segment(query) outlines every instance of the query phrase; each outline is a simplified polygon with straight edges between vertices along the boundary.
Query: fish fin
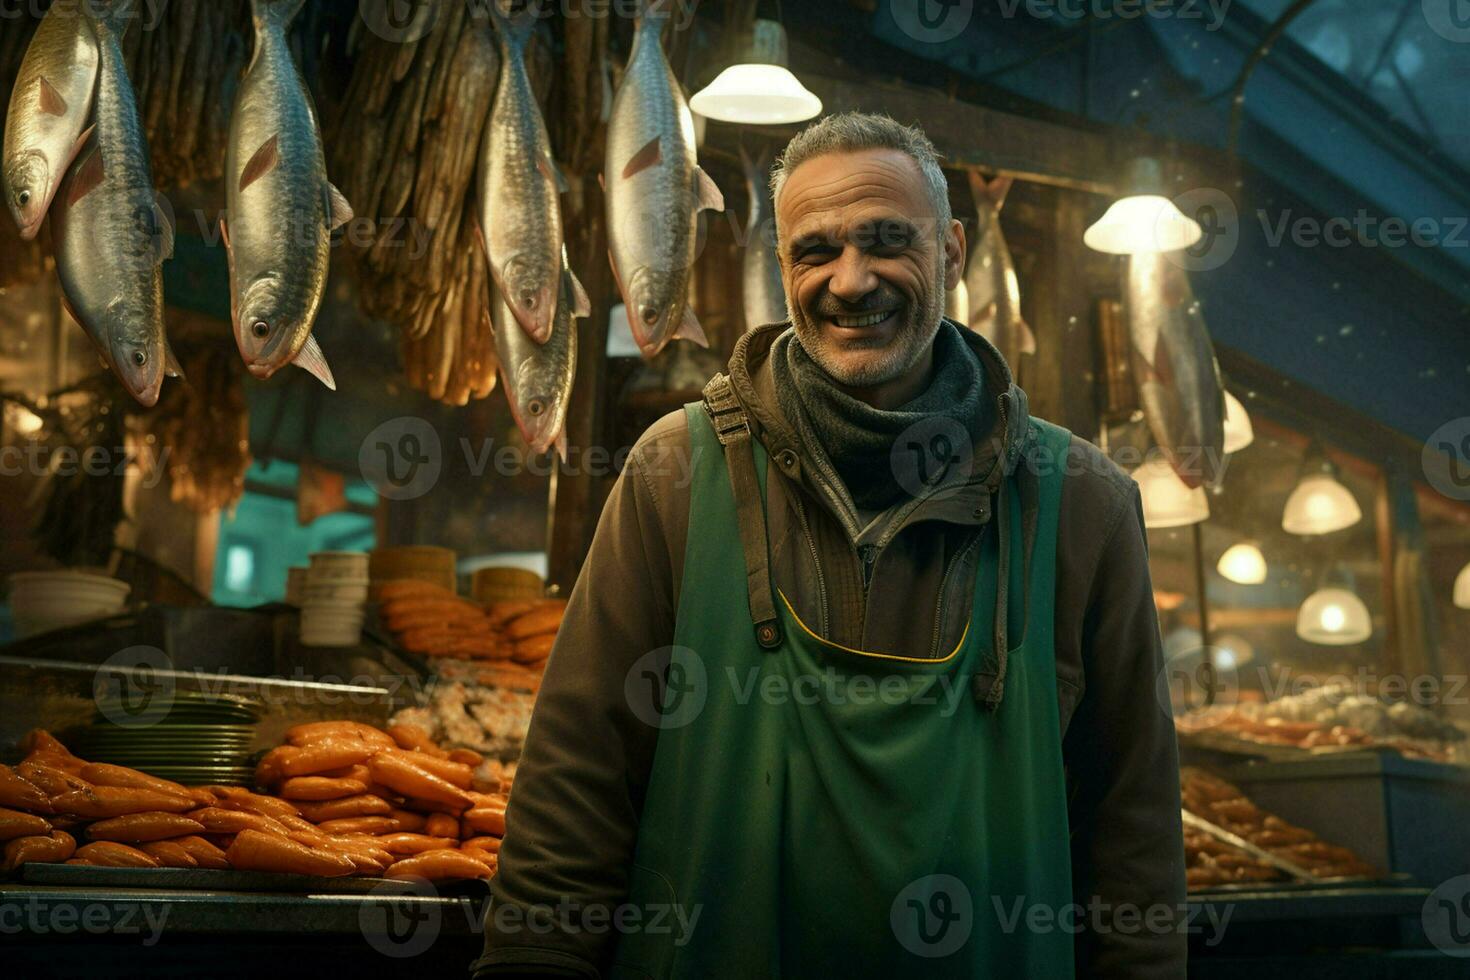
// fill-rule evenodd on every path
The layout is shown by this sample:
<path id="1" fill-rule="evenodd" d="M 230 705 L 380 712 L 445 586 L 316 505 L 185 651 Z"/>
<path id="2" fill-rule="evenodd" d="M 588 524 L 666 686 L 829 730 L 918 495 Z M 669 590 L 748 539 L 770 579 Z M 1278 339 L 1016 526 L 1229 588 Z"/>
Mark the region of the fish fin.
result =
<path id="1" fill-rule="evenodd" d="M 559 194 L 565 194 L 570 190 L 569 185 L 565 177 L 549 155 L 540 155 L 537 160 L 537 170 L 546 178 L 554 183 Z"/>
<path id="2" fill-rule="evenodd" d="M 557 454 L 563 464 L 567 463 L 568 445 L 567 435 L 564 424 L 553 443 Z"/>
<path id="3" fill-rule="evenodd" d="M 606 184 L 605 174 L 598 172 L 598 181 L 600 189 L 605 193 L 607 185 Z"/>
<path id="4" fill-rule="evenodd" d="M 91 3 L 82 5 L 82 11 L 97 32 L 114 35 L 120 39 L 124 37 L 133 15 L 135 0 L 105 0 L 101 3 Z"/>
<path id="5" fill-rule="evenodd" d="M 970 320 L 970 328 L 990 339 L 991 333 L 998 309 L 998 304 L 997 300 L 992 300 L 977 313 L 972 309 Z"/>
<path id="6" fill-rule="evenodd" d="M 157 258 L 160 263 L 173 257 L 175 246 L 175 229 L 173 223 L 163 208 L 156 201 L 153 207 L 157 231 Z"/>
<path id="7" fill-rule="evenodd" d="M 317 378 L 329 389 L 335 391 L 336 385 L 334 377 L 317 340 L 313 334 L 308 334 L 307 340 L 295 357 L 292 362 L 307 371 Z"/>
<path id="8" fill-rule="evenodd" d="M 590 299 L 584 287 L 570 267 L 565 269 L 571 289 L 573 301 L 571 311 L 573 317 L 585 318 L 591 315 L 591 306 Z"/>
<path id="9" fill-rule="evenodd" d="M 628 179 L 642 171 L 660 163 L 662 159 L 661 148 L 661 136 L 655 136 L 651 141 L 633 155 L 625 165 L 621 173 L 622 179 Z"/>
<path id="10" fill-rule="evenodd" d="M 67 168 L 80 156 L 95 131 L 95 124 L 88 126 L 78 137 L 69 151 L 67 162 Z"/>
<path id="11" fill-rule="evenodd" d="M 705 210 L 724 211 L 725 204 L 722 192 L 702 167 L 696 166 L 695 171 L 695 182 L 697 198 L 696 211 Z"/>
<path id="12" fill-rule="evenodd" d="M 252 13 L 255 17 L 267 23 L 284 27 L 291 23 L 304 5 L 305 0 L 251 0 Z"/>
<path id="13" fill-rule="evenodd" d="M 69 108 L 66 100 L 45 76 L 40 76 L 37 81 L 39 110 L 43 113 L 55 116 L 64 116 Z"/>
<path id="14" fill-rule="evenodd" d="M 1030 327 L 1023 319 L 1017 319 L 1017 325 L 1020 336 L 1019 352 L 1025 354 L 1035 354 L 1037 350 L 1036 336 Z"/>
<path id="15" fill-rule="evenodd" d="M 986 194 L 997 211 L 1000 210 L 1013 184 L 1013 178 L 1005 175 L 999 175 L 985 183 Z"/>
<path id="16" fill-rule="evenodd" d="M 176 378 L 183 382 L 188 382 L 185 374 L 171 346 L 165 337 L 164 345 L 165 351 L 165 374 L 169 377 Z"/>
<path id="17" fill-rule="evenodd" d="M 355 215 L 351 206 L 344 194 L 332 182 L 327 182 L 326 187 L 327 203 L 328 207 L 327 224 L 328 231 L 332 231 L 346 224 L 353 219 Z"/>
<path id="18" fill-rule="evenodd" d="M 101 153 L 93 146 L 79 165 L 74 171 L 69 182 L 66 204 L 68 208 L 73 207 L 101 184 L 105 176 Z"/>
<path id="19" fill-rule="evenodd" d="M 274 169 L 279 163 L 279 135 L 275 134 L 261 144 L 246 164 L 239 178 L 239 190 L 243 190 Z"/>
<path id="20" fill-rule="evenodd" d="M 674 338 L 680 338 L 692 341 L 702 347 L 709 348 L 709 342 L 692 307 L 686 304 L 681 322 L 674 334 Z"/>
<path id="21" fill-rule="evenodd" d="M 647 22 L 654 29 L 661 33 L 664 25 L 672 15 L 673 0 L 640 0 L 640 10 L 637 15 L 635 27 L 641 29 Z"/>
<path id="22" fill-rule="evenodd" d="M 617 264 L 616 260 L 610 248 L 607 253 L 610 265 L 618 291 L 620 297 L 623 299 L 625 307 L 628 307 L 627 296 Z M 631 321 L 631 312 L 630 314 L 630 323 Z"/>
<path id="23" fill-rule="evenodd" d="M 486 5 L 496 29 L 497 36 L 510 51 L 518 53 L 524 51 L 531 37 L 534 33 L 541 13 L 541 4 L 536 0 L 528 0 L 520 10 L 515 13 L 507 13 L 502 7 L 501 0 L 490 0 Z M 512 6 L 515 0 L 506 0 Z"/>

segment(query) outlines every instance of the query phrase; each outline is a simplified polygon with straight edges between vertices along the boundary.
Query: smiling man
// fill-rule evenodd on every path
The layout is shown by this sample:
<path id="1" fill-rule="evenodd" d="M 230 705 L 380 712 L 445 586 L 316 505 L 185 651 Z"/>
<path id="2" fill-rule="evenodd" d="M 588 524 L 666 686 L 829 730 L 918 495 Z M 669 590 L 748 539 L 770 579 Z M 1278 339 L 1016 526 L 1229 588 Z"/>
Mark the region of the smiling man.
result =
<path id="1" fill-rule="evenodd" d="M 549 662 L 512 797 L 478 975 L 713 977 L 1073 976 L 1182 977 L 1184 887 L 1175 732 L 1153 694 L 1161 660 L 1137 486 L 1091 445 L 1029 415 L 1025 396 L 990 343 L 942 316 L 946 290 L 961 278 L 966 247 L 934 149 L 921 132 L 878 116 L 847 114 L 823 119 L 790 142 L 774 176 L 778 244 L 791 321 L 750 331 L 700 402 L 660 420 L 638 441 L 609 500 Z"/>

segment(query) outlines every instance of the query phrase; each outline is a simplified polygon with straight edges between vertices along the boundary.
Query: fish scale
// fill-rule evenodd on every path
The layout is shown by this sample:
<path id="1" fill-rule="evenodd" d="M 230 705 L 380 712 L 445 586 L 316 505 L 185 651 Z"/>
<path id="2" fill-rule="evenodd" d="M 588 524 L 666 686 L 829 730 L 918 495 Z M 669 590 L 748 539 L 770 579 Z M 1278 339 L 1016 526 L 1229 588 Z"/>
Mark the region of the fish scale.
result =
<path id="1" fill-rule="evenodd" d="M 254 0 L 255 50 L 239 89 L 231 121 L 225 173 L 228 212 L 224 232 L 230 260 L 231 306 L 237 345 L 252 374 L 265 379 L 294 361 L 332 388 L 336 385 L 311 331 L 324 295 L 329 269 L 332 228 L 352 218 L 350 209 L 328 182 L 317 117 L 309 94 L 296 69 L 286 37 L 286 27 L 303 0 Z"/>

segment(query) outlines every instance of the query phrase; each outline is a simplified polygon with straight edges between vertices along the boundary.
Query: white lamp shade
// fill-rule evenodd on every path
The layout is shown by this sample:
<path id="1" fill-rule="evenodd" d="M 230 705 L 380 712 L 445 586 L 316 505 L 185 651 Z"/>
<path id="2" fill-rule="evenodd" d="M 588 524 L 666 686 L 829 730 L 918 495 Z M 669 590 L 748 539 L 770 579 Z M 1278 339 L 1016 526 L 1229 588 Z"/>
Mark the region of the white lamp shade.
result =
<path id="1" fill-rule="evenodd" d="M 1174 251 L 1186 248 L 1198 242 L 1204 233 L 1199 224 L 1184 214 L 1165 196 L 1153 194 L 1125 196 L 1112 204 L 1100 219 L 1084 232 L 1084 243 L 1095 250 L 1113 254 L 1142 254 Z"/>
<path id="2" fill-rule="evenodd" d="M 1228 454 L 1237 452 L 1251 444 L 1254 438 L 1253 427 L 1249 416 L 1241 401 L 1229 392 L 1225 391 L 1226 414 L 1224 424 L 1224 440 L 1223 451 Z"/>
<path id="3" fill-rule="evenodd" d="M 1214 638 L 1212 653 L 1213 661 L 1220 670 L 1232 670 L 1254 660 L 1254 647 L 1242 637 L 1232 634 Z"/>
<path id="4" fill-rule="evenodd" d="M 804 87 L 787 68 L 771 64 L 738 64 L 725 69 L 707 86 L 690 99 L 690 108 L 702 116 L 727 122 L 751 124 L 778 124 L 799 122 L 815 117 L 823 110 L 820 99 Z"/>
<path id="5" fill-rule="evenodd" d="M 1299 609 L 1296 628 L 1297 636 L 1308 642 L 1325 645 L 1350 645 L 1366 641 L 1372 634 L 1371 618 L 1365 605 L 1355 593 L 1340 587 L 1327 587 L 1319 590 L 1308 597 Z"/>
<path id="6" fill-rule="evenodd" d="M 1470 562 L 1458 574 L 1454 584 L 1453 593 L 1453 602 L 1455 606 L 1464 609 L 1470 609 Z"/>
<path id="7" fill-rule="evenodd" d="M 1188 488 L 1164 459 L 1156 458 L 1143 463 L 1132 474 L 1139 485 L 1146 528 L 1167 528 L 1191 525 L 1209 519 L 1208 499 L 1203 487 Z"/>
<path id="8" fill-rule="evenodd" d="M 1351 527 L 1362 519 L 1360 507 L 1349 490 L 1328 473 L 1315 472 L 1304 475 L 1289 497 L 1283 513 L 1282 526 L 1288 532 L 1300 535 L 1320 535 Z"/>
<path id="9" fill-rule="evenodd" d="M 1222 555 L 1217 565 L 1217 569 L 1224 578 L 1237 584 L 1254 585 L 1263 583 L 1267 576 L 1267 564 L 1259 547 L 1253 543 L 1243 542 L 1231 546 Z"/>

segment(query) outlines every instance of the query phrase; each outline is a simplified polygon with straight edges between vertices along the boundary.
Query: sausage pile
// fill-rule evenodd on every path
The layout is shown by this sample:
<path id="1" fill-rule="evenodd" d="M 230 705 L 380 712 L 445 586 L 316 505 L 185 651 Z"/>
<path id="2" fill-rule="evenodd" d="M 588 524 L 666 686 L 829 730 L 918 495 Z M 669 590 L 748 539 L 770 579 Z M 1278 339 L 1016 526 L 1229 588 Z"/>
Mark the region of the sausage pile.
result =
<path id="1" fill-rule="evenodd" d="M 1197 769 L 1187 768 L 1180 771 L 1183 808 L 1271 853 L 1301 867 L 1320 878 L 1375 876 L 1378 871 L 1346 848 L 1322 842 L 1313 832 L 1290 824 L 1256 806 L 1233 784 Z M 1191 890 L 1239 883 L 1283 880 L 1288 876 L 1276 867 L 1203 832 L 1186 826 L 1184 830 L 1187 886 Z"/>
<path id="2" fill-rule="evenodd" d="M 540 599 L 500 602 L 482 606 L 434 583 L 400 578 L 377 586 L 380 616 L 402 648 L 425 656 L 508 662 L 528 668 L 540 668 L 550 652 L 565 609 L 565 599 Z"/>
<path id="3" fill-rule="evenodd" d="M 23 746 L 27 756 L 14 767 L 0 765 L 0 841 L 4 841 L 4 870 L 10 871 L 29 861 L 120 867 L 165 867 L 250 870 L 334 877 L 352 875 L 434 880 L 489 878 L 495 871 L 504 830 L 508 785 L 484 793 L 474 788 L 474 772 L 482 757 L 465 749 L 445 751 L 414 725 L 394 725 L 387 732 L 358 722 L 331 721 L 299 725 L 287 732 L 287 743 L 268 752 L 257 765 L 257 782 L 266 794 L 232 786 L 188 787 L 132 769 L 81 760 L 45 731 L 31 732 Z"/>

